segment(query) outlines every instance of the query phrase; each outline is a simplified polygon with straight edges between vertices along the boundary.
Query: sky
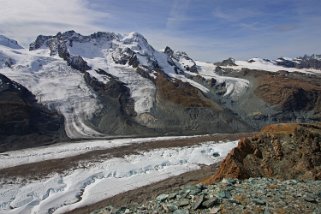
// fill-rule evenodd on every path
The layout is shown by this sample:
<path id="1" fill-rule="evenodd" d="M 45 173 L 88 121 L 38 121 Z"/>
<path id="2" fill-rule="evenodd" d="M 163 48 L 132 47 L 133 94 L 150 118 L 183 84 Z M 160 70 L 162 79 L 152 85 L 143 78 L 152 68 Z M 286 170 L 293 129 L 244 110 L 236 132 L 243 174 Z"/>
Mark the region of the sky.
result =
<path id="1" fill-rule="evenodd" d="M 22 45 L 27 47 L 39 34 L 46 35 L 54 35 L 59 32 L 74 30 L 85 35 L 98 31 L 125 33 L 135 31 L 141 33 L 155 49 L 163 49 L 168 46 L 175 50 L 185 51 L 194 59 L 213 62 L 232 57 L 238 59 L 248 59 L 254 57 L 258 57 L 274 59 L 283 56 L 293 57 L 306 54 L 321 53 L 321 0 L 315 0 L 179 0 L 35 0 L 0 0 L 0 34 L 18 40 Z"/>

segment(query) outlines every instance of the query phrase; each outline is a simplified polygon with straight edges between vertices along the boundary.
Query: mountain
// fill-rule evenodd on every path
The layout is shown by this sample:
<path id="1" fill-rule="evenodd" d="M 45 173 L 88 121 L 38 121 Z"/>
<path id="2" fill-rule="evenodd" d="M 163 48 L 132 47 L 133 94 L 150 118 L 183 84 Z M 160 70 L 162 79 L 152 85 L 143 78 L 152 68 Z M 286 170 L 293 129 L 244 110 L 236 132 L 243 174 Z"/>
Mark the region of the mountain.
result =
<path id="1" fill-rule="evenodd" d="M 2 35 L 0 35 L 0 45 L 5 46 L 12 49 L 23 49 L 23 47 L 19 45 L 17 41 L 10 39 Z"/>
<path id="2" fill-rule="evenodd" d="M 248 61 L 238 61 L 231 58 L 220 63 L 210 63 L 193 60 L 187 53 L 166 47 L 163 52 L 155 50 L 141 34 L 137 33 L 122 34 L 99 32 L 84 36 L 72 30 L 51 36 L 39 35 L 28 49 L 11 47 L 4 42 L 0 44 L 0 73 L 10 80 L 18 83 L 32 93 L 38 104 L 64 118 L 64 129 L 67 137 L 73 139 L 162 135 L 184 135 L 226 132 L 242 132 L 258 130 L 265 125 L 275 122 L 304 121 L 317 121 L 321 119 L 320 108 L 320 72 L 319 67 L 320 57 L 315 55 L 292 59 L 291 60 L 299 63 L 291 66 L 279 59 L 273 60 L 254 58 Z M 57 129 L 55 135 L 60 136 L 61 131 Z M 1 144 L 8 144 L 7 140 L 2 140 Z M 10 40 L 13 45 L 19 43 Z M 7 133 L 11 137 L 16 134 Z"/>

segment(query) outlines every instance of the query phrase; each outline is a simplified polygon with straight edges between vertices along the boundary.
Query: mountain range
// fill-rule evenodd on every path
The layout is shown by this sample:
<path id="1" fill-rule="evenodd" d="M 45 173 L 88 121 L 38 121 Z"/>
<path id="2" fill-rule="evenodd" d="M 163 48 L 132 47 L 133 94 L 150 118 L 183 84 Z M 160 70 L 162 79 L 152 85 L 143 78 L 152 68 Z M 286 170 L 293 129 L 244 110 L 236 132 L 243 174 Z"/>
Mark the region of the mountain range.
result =
<path id="1" fill-rule="evenodd" d="M 137 33 L 122 34 L 99 32 L 84 36 L 74 31 L 69 31 L 51 36 L 39 35 L 26 50 L 15 41 L 4 36 L 0 36 L 0 151 L 4 151 L 74 140 L 93 138 L 110 138 L 140 136 L 189 135 L 215 133 L 249 132 L 258 130 L 268 124 L 279 122 L 306 122 L 321 121 L 321 55 L 313 55 L 293 58 L 281 57 L 274 60 L 255 58 L 244 61 L 231 58 L 218 62 L 203 62 L 192 59 L 187 53 L 173 50 L 168 47 L 161 51 L 155 50 L 141 34 Z"/>

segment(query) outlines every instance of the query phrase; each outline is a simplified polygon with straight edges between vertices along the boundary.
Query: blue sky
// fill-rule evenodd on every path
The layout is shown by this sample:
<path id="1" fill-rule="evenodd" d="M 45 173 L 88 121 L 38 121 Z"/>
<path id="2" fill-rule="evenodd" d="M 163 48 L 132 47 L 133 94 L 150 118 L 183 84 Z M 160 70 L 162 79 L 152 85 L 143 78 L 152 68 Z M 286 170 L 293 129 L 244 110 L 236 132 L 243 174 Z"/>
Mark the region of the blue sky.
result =
<path id="1" fill-rule="evenodd" d="M 134 31 L 141 32 L 156 49 L 162 49 L 167 45 L 177 50 L 185 51 L 192 57 L 200 60 L 213 61 L 221 60 L 228 57 L 233 57 L 239 59 L 247 59 L 253 57 L 275 58 L 282 56 L 293 56 L 316 53 L 321 53 L 321 0 L 271 0 L 267 1 L 253 0 L 112 0 L 54 0 L 0 0 L 1 5 L 0 14 L 5 14 L 0 17 L 0 33 L 16 38 L 27 44 L 38 34 L 54 34 L 59 31 L 74 29 L 82 33 L 87 34 L 96 31 L 112 31 L 122 33 Z"/>

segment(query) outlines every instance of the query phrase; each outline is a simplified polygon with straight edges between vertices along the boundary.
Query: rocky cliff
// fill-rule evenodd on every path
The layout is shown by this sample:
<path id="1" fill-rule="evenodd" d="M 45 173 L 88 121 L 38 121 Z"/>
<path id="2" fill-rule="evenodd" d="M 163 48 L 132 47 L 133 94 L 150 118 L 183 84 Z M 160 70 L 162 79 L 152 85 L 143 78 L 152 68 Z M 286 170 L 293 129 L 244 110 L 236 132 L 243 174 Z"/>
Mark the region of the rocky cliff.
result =
<path id="1" fill-rule="evenodd" d="M 260 133 L 256 137 L 242 139 L 236 148 L 231 151 L 221 164 L 220 167 L 214 175 L 204 182 L 211 183 L 227 178 L 235 178 L 244 179 L 252 177 L 264 177 L 282 179 L 321 179 L 321 127 L 320 123 L 312 124 L 296 124 L 284 124 L 270 125 L 262 129 Z"/>

